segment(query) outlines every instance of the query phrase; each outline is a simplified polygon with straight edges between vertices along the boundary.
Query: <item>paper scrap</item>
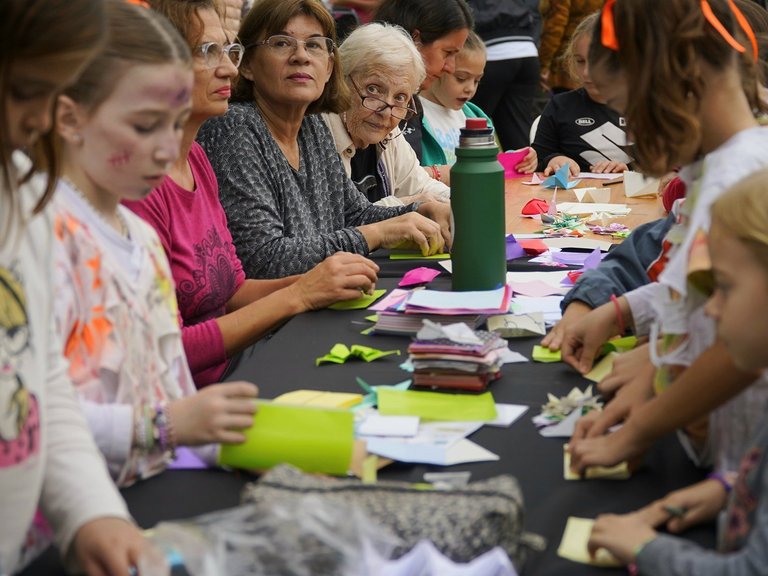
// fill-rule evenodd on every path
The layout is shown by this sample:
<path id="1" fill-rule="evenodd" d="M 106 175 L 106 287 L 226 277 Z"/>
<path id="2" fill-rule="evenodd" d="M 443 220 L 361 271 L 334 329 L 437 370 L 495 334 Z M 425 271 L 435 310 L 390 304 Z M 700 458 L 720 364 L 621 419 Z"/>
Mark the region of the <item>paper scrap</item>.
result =
<path id="1" fill-rule="evenodd" d="M 483 422 L 496 420 L 497 414 L 492 394 L 488 392 L 477 395 L 443 393 L 422 391 L 378 389 L 378 404 L 380 413 L 386 415 L 411 415 L 430 420 Z"/>
<path id="2" fill-rule="evenodd" d="M 358 435 L 363 436 L 380 436 L 411 437 L 417 434 L 419 426 L 419 418 L 414 416 L 386 416 L 374 412 L 368 415 L 361 423 L 358 428 Z"/>
<path id="3" fill-rule="evenodd" d="M 608 188 L 575 188 L 573 190 L 578 202 L 583 202 L 586 197 L 588 202 L 597 203 L 606 203 L 610 202 L 611 196 L 611 190 Z"/>
<path id="4" fill-rule="evenodd" d="M 625 204 L 597 203 L 564 202 L 558 204 L 558 210 L 566 214 L 573 215 L 584 215 L 599 214 L 603 213 L 624 216 L 629 214 L 632 210 Z"/>
<path id="5" fill-rule="evenodd" d="M 624 192 L 626 197 L 631 197 L 656 196 L 658 191 L 659 179 L 650 177 L 646 177 L 641 173 L 633 171 L 626 171 L 624 174 Z"/>
<path id="6" fill-rule="evenodd" d="M 504 365 L 514 363 L 525 363 L 530 361 L 530 360 L 518 352 L 510 350 L 509 348 L 500 348 L 496 350 L 498 360 Z"/>
<path id="7" fill-rule="evenodd" d="M 630 477 L 629 464 L 625 461 L 616 465 L 608 467 L 604 466 L 591 466 L 585 469 L 583 478 L 586 479 L 626 480 Z M 568 448 L 568 444 L 564 444 L 564 476 L 565 480 L 581 480 L 582 476 L 572 471 L 570 466 L 571 458 Z"/>
<path id="8" fill-rule="evenodd" d="M 545 426 L 539 429 L 540 436 L 554 438 L 566 438 L 570 439 L 574 433 L 577 421 L 582 417 L 582 413 L 580 409 L 573 411 L 560 421 L 557 421 L 553 424 Z"/>
<path id="9" fill-rule="evenodd" d="M 447 466 L 472 462 L 493 461 L 500 460 L 498 455 L 467 439 L 462 439 L 449 446 L 439 446 L 424 444 L 408 443 L 390 439 L 376 438 L 368 440 L 368 451 L 401 462 L 421 463 Z"/>
<path id="10" fill-rule="evenodd" d="M 517 240 L 514 235 L 510 234 L 506 237 L 506 260 L 508 261 L 525 256 L 526 254 L 525 250 Z"/>
<path id="11" fill-rule="evenodd" d="M 281 463 L 289 463 L 305 471 L 341 475 L 346 475 L 351 461 L 354 441 L 354 416 L 352 411 L 280 404 L 259 400 L 251 428 L 244 431 L 247 440 L 241 444 L 222 444 L 218 461 L 223 465 L 249 469 L 267 469 Z"/>
<path id="12" fill-rule="evenodd" d="M 599 549 L 594 558 L 590 557 L 588 549 L 588 543 L 592 530 L 594 520 L 569 516 L 560 545 L 557 552 L 560 557 L 579 563 L 604 567 L 618 567 L 623 565 L 618 559 L 605 549 Z"/>
<path id="13" fill-rule="evenodd" d="M 396 288 L 379 301 L 369 307 L 369 310 L 375 311 L 396 310 L 400 310 L 404 308 L 404 304 L 411 292 L 408 290 Z"/>
<path id="14" fill-rule="evenodd" d="M 532 297 L 540 297 L 554 295 L 558 294 L 563 295 L 568 291 L 568 287 L 558 286 L 553 286 L 550 284 L 540 281 L 533 280 L 535 281 L 523 282 L 518 281 L 512 282 L 509 285 L 515 295 L 520 295 Z"/>
<path id="15" fill-rule="evenodd" d="M 532 359 L 537 362 L 547 363 L 560 362 L 562 361 L 560 350 L 552 351 L 540 345 L 533 346 Z"/>
<path id="16" fill-rule="evenodd" d="M 176 448 L 175 453 L 175 459 L 168 465 L 168 469 L 174 470 L 204 469 L 209 467 L 192 449 L 182 446 Z"/>
<path id="17" fill-rule="evenodd" d="M 527 181 L 522 182 L 522 184 L 527 185 L 539 185 L 544 181 L 539 177 L 538 173 L 535 172 L 531 175 L 531 179 Z"/>
<path id="18" fill-rule="evenodd" d="M 501 547 L 497 546 L 478 556 L 466 564 L 455 563 L 438 551 L 432 542 L 426 540 L 422 540 L 407 553 L 395 560 L 389 560 L 378 572 L 379 576 L 447 575 L 452 576 L 517 576 L 517 572 L 512 565 L 507 554 Z"/>
<path id="19" fill-rule="evenodd" d="M 494 421 L 486 422 L 486 425 L 497 427 L 508 427 L 520 418 L 528 411 L 529 407 L 524 405 L 510 404 L 498 403 L 500 404 L 496 404 L 497 417 Z"/>
<path id="20" fill-rule="evenodd" d="M 528 314 L 510 314 L 490 316 L 487 321 L 488 330 L 494 332 L 505 338 L 513 338 L 539 336 L 545 335 L 546 331 L 543 314 L 540 311 Z"/>
<path id="21" fill-rule="evenodd" d="M 337 310 L 350 310 L 363 309 L 367 308 L 386 293 L 386 289 L 375 289 L 372 295 L 365 294 L 355 299 L 337 302 L 329 306 L 330 309 Z"/>
<path id="22" fill-rule="evenodd" d="M 407 287 L 422 284 L 426 284 L 432 281 L 435 277 L 439 275 L 440 271 L 432 268 L 424 267 L 418 267 L 407 272 L 398 284 L 399 287 Z"/>

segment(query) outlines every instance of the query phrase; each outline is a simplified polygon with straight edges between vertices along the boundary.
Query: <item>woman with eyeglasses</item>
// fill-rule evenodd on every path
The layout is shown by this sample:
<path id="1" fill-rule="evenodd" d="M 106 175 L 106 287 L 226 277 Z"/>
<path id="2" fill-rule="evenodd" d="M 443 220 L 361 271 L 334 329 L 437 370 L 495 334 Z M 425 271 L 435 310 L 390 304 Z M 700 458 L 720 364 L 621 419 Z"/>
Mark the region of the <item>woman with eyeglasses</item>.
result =
<path id="1" fill-rule="evenodd" d="M 390 207 L 372 205 L 347 176 L 330 133 L 319 112 L 342 113 L 349 108 L 350 97 L 335 46 L 335 22 L 319 0 L 261 0 L 254 5 L 242 25 L 239 36 L 246 49 L 231 107 L 225 116 L 209 120 L 201 129 L 198 139 L 207 153 L 219 181 L 221 199 L 238 253 L 248 278 L 276 278 L 303 272 L 340 250 L 365 255 L 379 248 L 412 245 L 429 255 L 441 251 L 450 241 L 449 223 L 450 209 L 444 202 L 429 202 Z"/>
<path id="2" fill-rule="evenodd" d="M 295 314 L 341 300 L 359 297 L 361 291 L 371 291 L 376 280 L 377 266 L 360 255 L 340 253 L 324 261 L 305 274 L 277 280 L 246 280 L 240 261 L 235 253 L 225 214 L 220 203 L 216 179 L 205 152 L 194 140 L 202 123 L 227 111 L 232 82 L 244 51 L 243 46 L 227 37 L 214 0 L 152 0 L 153 8 L 168 17 L 192 48 L 194 59 L 194 79 L 191 116 L 184 129 L 180 156 L 161 185 L 142 201 L 124 203 L 151 224 L 158 233 L 169 260 L 176 287 L 185 351 L 197 388 L 222 380 L 236 363 L 233 359 L 277 325 Z"/>
<path id="3" fill-rule="evenodd" d="M 425 76 L 423 61 L 411 38 L 402 28 L 386 24 L 373 23 L 358 28 L 349 35 L 339 49 L 340 58 L 352 96 L 352 103 L 349 109 L 341 114 L 323 114 L 324 118 L 333 135 L 336 147 L 347 173 L 358 188 L 372 202 L 382 205 L 399 205 L 428 200 L 447 200 L 451 191 L 446 185 L 429 177 L 421 167 L 414 151 L 402 136 L 400 124 L 415 115 L 413 96 Z"/>

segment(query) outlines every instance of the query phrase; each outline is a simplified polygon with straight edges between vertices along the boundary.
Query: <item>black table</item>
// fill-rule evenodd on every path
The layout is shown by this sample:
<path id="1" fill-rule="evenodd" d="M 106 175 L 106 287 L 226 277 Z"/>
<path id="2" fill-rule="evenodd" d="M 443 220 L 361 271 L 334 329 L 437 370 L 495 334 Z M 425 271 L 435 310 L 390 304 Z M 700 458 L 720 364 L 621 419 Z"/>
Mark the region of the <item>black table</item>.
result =
<path id="1" fill-rule="evenodd" d="M 531 557 L 522 571 L 522 575 L 553 576 L 577 576 L 597 573 L 607 576 L 627 574 L 625 570 L 594 569 L 559 558 L 556 553 L 568 516 L 595 517 L 598 513 L 631 511 L 672 490 L 697 482 L 705 474 L 690 463 L 676 438 L 668 437 L 657 443 L 646 457 L 644 467 L 626 481 L 564 481 L 563 476 L 562 439 L 542 438 L 530 420 L 546 401 L 546 394 L 566 395 L 573 386 L 583 387 L 589 383 L 564 364 L 525 363 L 504 366 L 502 378 L 490 386 L 496 402 L 530 405 L 529 411 L 509 428 L 482 427 L 470 438 L 500 456 L 500 461 L 460 465 L 448 468 L 428 465 L 393 464 L 380 471 L 379 478 L 421 482 L 425 471 L 471 470 L 473 480 L 510 473 L 520 481 L 526 504 L 526 529 L 547 537 L 548 545 L 544 552 Z M 407 356 L 408 338 L 382 335 L 364 336 L 359 333 L 368 323 L 363 319 L 371 312 L 322 310 L 298 316 L 287 323 L 269 339 L 245 352 L 230 379 L 249 380 L 259 385 L 261 397 L 270 398 L 298 388 L 359 392 L 354 377 L 361 376 L 371 385 L 397 383 L 409 376 L 398 367 Z M 169 471 L 124 490 L 123 494 L 133 515 L 142 527 L 150 527 L 161 520 L 180 519 L 236 505 L 241 488 L 253 477 L 216 470 L 201 471 Z M 353 360 L 341 365 L 314 366 L 315 358 L 325 355 L 335 343 L 362 344 L 381 349 L 400 349 L 402 356 L 389 356 L 371 363 Z M 56 559 L 50 554 L 26 570 L 25 576 L 63 574 Z M 686 536 L 706 546 L 714 547 L 714 526 L 705 526 L 690 531 Z M 509 347 L 528 356 L 537 339 L 512 339 Z M 436 288 L 449 289 L 449 280 L 443 275 L 432 284 Z M 379 286 L 392 289 L 397 282 L 392 277 L 380 279 Z M 405 270 L 421 264 L 411 261 Z"/>

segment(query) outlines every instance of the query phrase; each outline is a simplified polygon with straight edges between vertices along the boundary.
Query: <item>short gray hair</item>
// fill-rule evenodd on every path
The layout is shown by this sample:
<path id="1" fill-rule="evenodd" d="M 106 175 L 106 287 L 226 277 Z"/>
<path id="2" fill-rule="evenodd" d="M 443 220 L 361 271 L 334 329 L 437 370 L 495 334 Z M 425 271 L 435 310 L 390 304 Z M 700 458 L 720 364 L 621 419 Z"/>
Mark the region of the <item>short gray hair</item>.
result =
<path id="1" fill-rule="evenodd" d="M 402 27 L 386 23 L 374 22 L 356 28 L 344 41 L 339 48 L 339 54 L 343 70 L 349 76 L 368 72 L 375 69 L 383 69 L 410 80 L 414 93 L 427 75 L 422 58 L 411 37 Z"/>

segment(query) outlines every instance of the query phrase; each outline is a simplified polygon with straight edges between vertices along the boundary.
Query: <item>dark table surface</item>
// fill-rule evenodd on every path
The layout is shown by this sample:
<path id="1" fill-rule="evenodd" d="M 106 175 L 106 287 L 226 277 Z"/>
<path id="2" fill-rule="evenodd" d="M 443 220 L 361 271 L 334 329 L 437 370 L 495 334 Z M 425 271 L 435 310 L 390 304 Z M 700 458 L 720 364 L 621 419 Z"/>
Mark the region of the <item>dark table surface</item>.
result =
<path id="1" fill-rule="evenodd" d="M 379 478 L 422 482 L 424 472 L 446 470 L 469 470 L 474 480 L 510 473 L 518 479 L 524 495 L 526 510 L 526 529 L 546 537 L 548 545 L 545 551 L 531 557 L 522 570 L 522 575 L 563 576 L 627 574 L 625 570 L 598 569 L 573 563 L 558 557 L 556 551 L 568 516 L 595 517 L 598 513 L 631 511 L 670 491 L 699 481 L 705 473 L 692 465 L 674 436 L 663 439 L 646 455 L 644 466 L 627 481 L 566 481 L 563 477 L 563 439 L 542 438 L 530 420 L 545 402 L 548 391 L 562 397 L 574 386 L 584 387 L 589 383 L 564 364 L 525 363 L 505 365 L 501 379 L 491 384 L 489 388 L 497 402 L 523 404 L 530 407 L 529 411 L 509 428 L 483 427 L 471 436 L 472 440 L 499 455 L 500 461 L 459 465 L 448 468 L 428 465 L 393 464 L 380 471 Z M 354 377 L 361 376 L 370 384 L 393 384 L 409 377 L 398 367 L 407 356 L 408 337 L 382 335 L 364 336 L 359 333 L 368 323 L 364 319 L 370 312 L 324 310 L 301 315 L 291 320 L 267 340 L 245 352 L 231 378 L 257 382 L 262 398 L 272 398 L 286 391 L 302 388 L 309 389 L 360 392 Z M 208 470 L 204 471 L 169 471 L 124 490 L 123 494 L 133 515 L 142 527 L 150 527 L 162 520 L 184 518 L 236 505 L 242 486 L 253 478 L 247 474 Z M 315 358 L 326 354 L 335 343 L 362 344 L 385 350 L 400 349 L 402 356 L 389 356 L 371 363 L 353 360 L 341 365 L 314 366 Z M 26 576 L 62 573 L 54 556 L 49 554 L 24 572 Z M 714 546 L 714 527 L 706 526 L 691 531 L 685 536 L 710 547 Z M 510 339 L 510 348 L 529 356 L 536 339 Z M 433 284 L 436 288 L 449 289 L 449 279 L 440 276 Z M 391 289 L 397 282 L 391 277 L 380 279 L 380 286 Z M 420 264 L 410 263 L 403 271 Z"/>

